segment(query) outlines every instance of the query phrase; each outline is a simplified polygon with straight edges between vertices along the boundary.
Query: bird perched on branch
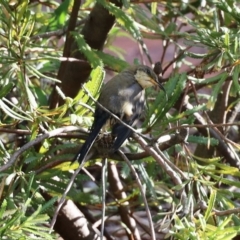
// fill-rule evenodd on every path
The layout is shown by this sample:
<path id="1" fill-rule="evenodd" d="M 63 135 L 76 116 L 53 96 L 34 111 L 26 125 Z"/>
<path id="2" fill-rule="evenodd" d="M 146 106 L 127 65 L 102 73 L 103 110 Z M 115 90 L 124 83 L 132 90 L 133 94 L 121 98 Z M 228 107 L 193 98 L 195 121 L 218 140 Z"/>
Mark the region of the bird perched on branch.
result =
<path id="1" fill-rule="evenodd" d="M 159 82 L 157 76 L 150 67 L 143 65 L 136 65 L 128 68 L 115 76 L 104 85 L 101 91 L 98 101 L 102 106 L 121 119 L 122 121 L 130 126 L 134 126 L 144 110 L 145 100 L 145 89 L 152 86 L 158 86 L 164 90 L 162 86 Z M 110 113 L 106 111 L 99 105 L 97 105 L 95 111 L 93 124 L 87 139 L 74 159 L 74 161 L 77 160 L 81 163 L 85 158 L 96 139 L 99 133 L 104 126 L 108 124 L 111 127 L 114 140 L 111 151 L 115 152 L 131 134 L 133 131 L 114 118 Z"/>

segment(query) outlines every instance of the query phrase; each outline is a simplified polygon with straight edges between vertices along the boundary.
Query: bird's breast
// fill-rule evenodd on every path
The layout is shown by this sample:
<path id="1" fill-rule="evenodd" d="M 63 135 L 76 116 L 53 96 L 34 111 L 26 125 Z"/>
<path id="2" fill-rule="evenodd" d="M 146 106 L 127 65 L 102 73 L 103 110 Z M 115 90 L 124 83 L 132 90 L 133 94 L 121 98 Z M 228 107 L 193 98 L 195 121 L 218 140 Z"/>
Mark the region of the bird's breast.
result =
<path id="1" fill-rule="evenodd" d="M 122 116 L 123 114 L 126 118 L 130 118 L 134 113 L 135 108 L 132 102 L 131 102 L 127 100 L 123 103 L 122 108 Z"/>

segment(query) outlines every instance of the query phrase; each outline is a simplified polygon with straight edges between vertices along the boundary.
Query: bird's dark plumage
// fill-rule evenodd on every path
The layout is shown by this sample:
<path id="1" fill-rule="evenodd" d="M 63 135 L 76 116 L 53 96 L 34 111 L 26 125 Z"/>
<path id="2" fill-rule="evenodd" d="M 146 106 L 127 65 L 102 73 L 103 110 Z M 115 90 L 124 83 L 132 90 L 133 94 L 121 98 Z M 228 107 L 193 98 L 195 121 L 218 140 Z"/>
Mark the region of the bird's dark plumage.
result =
<path id="1" fill-rule="evenodd" d="M 109 114 L 106 112 L 100 115 L 96 114 L 96 111 L 95 113 L 95 117 L 90 133 L 87 139 L 81 148 L 79 152 L 74 159 L 74 161 L 77 160 L 80 162 L 82 162 L 90 149 L 94 143 L 101 129 L 105 124 L 109 118 Z M 100 116 L 98 117 L 96 117 L 96 116 Z"/>
<path id="2" fill-rule="evenodd" d="M 141 65 L 133 66 L 123 71 L 114 77 L 104 85 L 100 94 L 98 101 L 99 103 L 111 112 L 119 117 L 122 121 L 131 126 L 134 126 L 137 120 L 141 115 L 144 109 L 145 101 L 145 88 L 157 85 L 161 87 L 155 74 L 152 69 L 147 66 Z M 131 136 L 132 131 L 112 117 L 110 114 L 97 105 L 94 115 L 94 121 L 87 139 L 74 159 L 80 162 L 84 160 L 103 126 L 109 123 L 112 130 L 112 134 L 115 139 L 113 145 L 113 151 L 117 151 L 126 139 Z"/>

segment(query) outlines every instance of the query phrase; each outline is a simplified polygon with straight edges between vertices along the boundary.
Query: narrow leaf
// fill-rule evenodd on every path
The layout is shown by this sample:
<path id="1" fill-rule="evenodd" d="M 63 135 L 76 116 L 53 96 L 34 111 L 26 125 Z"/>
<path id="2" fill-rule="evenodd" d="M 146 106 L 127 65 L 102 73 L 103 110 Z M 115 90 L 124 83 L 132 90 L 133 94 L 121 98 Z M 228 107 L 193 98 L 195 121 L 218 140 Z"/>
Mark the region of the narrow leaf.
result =
<path id="1" fill-rule="evenodd" d="M 213 188 L 211 191 L 211 193 L 210 197 L 208 201 L 208 205 L 207 209 L 205 213 L 205 221 L 207 222 L 209 218 L 210 217 L 213 210 L 216 199 L 216 192 Z"/>

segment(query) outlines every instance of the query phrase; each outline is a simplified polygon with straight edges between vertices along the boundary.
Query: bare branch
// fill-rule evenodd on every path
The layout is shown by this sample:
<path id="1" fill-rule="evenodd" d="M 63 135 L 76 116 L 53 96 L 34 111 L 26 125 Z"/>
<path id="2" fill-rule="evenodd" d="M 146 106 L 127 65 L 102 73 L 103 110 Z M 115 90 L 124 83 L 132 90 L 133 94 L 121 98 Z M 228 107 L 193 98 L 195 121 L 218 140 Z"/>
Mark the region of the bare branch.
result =
<path id="1" fill-rule="evenodd" d="M 79 130 L 79 127 L 72 126 L 68 126 L 66 127 L 58 128 L 39 136 L 35 139 L 27 143 L 14 153 L 10 158 L 8 162 L 4 165 L 0 167 L 0 172 L 6 170 L 12 166 L 20 155 L 27 150 L 37 144 L 48 138 L 50 138 L 58 135 L 64 132 L 74 131 Z"/>

